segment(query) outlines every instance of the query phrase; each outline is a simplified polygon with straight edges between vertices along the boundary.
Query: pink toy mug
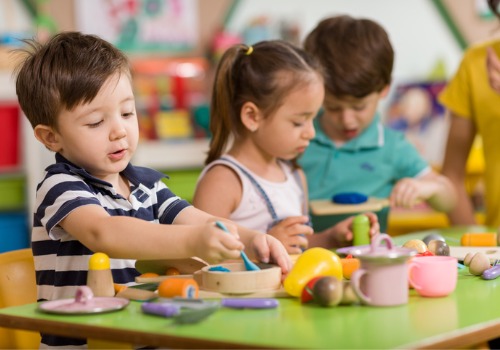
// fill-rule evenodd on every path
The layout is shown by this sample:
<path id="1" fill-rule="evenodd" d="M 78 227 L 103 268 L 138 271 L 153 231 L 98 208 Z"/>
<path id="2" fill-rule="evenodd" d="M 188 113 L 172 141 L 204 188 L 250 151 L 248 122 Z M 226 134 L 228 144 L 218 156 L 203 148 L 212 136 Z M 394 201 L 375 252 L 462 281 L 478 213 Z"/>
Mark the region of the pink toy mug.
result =
<path id="1" fill-rule="evenodd" d="M 457 259 L 449 256 L 419 256 L 412 259 L 409 265 L 409 280 L 411 285 L 419 295 L 426 297 L 443 297 L 448 295 L 454 291 L 458 278 Z"/>
<path id="2" fill-rule="evenodd" d="M 407 304 L 409 295 L 408 286 L 408 260 L 417 252 L 411 249 L 405 248 L 394 247 L 390 236 L 384 234 L 380 234 L 373 239 L 371 245 L 367 247 L 352 250 L 350 253 L 360 259 L 361 263 L 360 269 L 356 270 L 351 277 L 351 285 L 354 291 L 361 301 L 365 304 L 373 306 L 393 306 Z M 386 242 L 386 246 L 379 245 L 384 241 Z"/>

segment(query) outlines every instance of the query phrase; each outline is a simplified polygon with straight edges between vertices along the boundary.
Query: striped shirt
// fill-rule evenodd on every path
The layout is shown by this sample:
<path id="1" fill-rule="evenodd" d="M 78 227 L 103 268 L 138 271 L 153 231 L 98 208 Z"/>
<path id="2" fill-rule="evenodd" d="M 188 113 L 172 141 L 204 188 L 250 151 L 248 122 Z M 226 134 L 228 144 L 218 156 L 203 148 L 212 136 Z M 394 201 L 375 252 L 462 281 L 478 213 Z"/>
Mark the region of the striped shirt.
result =
<path id="1" fill-rule="evenodd" d="M 33 223 L 32 240 L 32 247 L 35 263 L 38 300 L 51 300 L 74 297 L 77 287 L 86 284 L 89 257 L 94 253 L 61 227 L 59 223 L 76 208 L 86 205 L 100 205 L 112 216 L 127 216 L 162 224 L 171 224 L 180 211 L 189 206 L 188 202 L 174 195 L 161 180 L 166 175 L 151 169 L 128 165 L 121 174 L 129 181 L 131 193 L 128 199 L 118 194 L 112 185 L 91 175 L 85 170 L 71 163 L 59 154 L 56 154 L 56 163 L 47 167 L 44 178 L 37 188 L 36 204 Z M 131 284 L 139 274 L 135 267 L 135 260 L 111 259 L 111 267 L 114 283 Z M 79 345 L 72 342 L 59 342 L 60 337 L 51 337 L 46 339 L 42 338 L 42 343 L 49 345 Z"/>

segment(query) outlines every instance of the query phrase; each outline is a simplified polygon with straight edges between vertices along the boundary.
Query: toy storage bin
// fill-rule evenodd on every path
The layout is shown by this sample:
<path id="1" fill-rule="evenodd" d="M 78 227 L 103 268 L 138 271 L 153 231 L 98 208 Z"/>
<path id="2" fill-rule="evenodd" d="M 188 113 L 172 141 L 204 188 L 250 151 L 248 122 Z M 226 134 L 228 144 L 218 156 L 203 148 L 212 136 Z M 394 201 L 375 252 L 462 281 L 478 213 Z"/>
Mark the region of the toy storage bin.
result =
<path id="1" fill-rule="evenodd" d="M 20 151 L 19 150 L 20 129 L 19 106 L 15 103 L 0 102 L 0 125 L 2 126 L 0 129 L 0 169 L 5 168 L 10 168 L 19 166 Z"/>
<path id="2" fill-rule="evenodd" d="M 30 235 L 28 227 L 28 218 L 26 212 L 7 212 L 5 213 L 0 213 L 0 253 L 3 252 L 25 248 L 29 247 L 30 239 Z"/>
<path id="3" fill-rule="evenodd" d="M 15 175 L 9 174 L 0 174 L 0 211 L 19 211 L 25 208 L 26 204 L 25 191 L 25 180 L 24 176 Z"/>

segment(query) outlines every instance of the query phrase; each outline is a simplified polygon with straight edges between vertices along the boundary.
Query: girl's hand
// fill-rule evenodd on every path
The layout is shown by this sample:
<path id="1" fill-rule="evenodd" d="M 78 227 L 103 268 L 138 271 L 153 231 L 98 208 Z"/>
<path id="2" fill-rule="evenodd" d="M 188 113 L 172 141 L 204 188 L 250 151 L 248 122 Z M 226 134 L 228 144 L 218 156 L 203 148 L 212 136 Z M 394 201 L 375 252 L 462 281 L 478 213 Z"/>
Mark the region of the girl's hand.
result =
<path id="1" fill-rule="evenodd" d="M 292 217 L 289 217 L 281 221 L 270 229 L 267 233 L 280 241 L 285 246 L 286 250 L 289 254 L 299 254 L 302 252 L 302 248 L 305 249 L 308 247 L 308 240 L 304 235 L 313 234 L 313 230 L 310 226 L 306 225 L 309 219 L 307 216 L 296 216 Z"/>
<path id="2" fill-rule="evenodd" d="M 282 272 L 282 280 L 284 279 L 292 267 L 292 263 L 290 258 L 285 248 L 281 242 L 275 238 L 267 234 L 261 234 L 263 233 L 254 236 L 251 242 L 251 247 L 252 251 L 258 260 L 265 263 L 272 263 L 276 264 L 281 268 Z"/>

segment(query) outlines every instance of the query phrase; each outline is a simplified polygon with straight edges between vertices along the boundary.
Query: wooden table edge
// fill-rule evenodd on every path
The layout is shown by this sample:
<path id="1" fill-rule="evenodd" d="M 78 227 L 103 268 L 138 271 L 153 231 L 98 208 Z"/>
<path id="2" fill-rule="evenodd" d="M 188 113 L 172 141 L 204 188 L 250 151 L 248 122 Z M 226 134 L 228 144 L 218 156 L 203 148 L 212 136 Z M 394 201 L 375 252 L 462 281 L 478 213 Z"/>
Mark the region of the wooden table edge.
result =
<path id="1" fill-rule="evenodd" d="M 101 326 L 94 326 L 68 323 L 43 319 L 34 319 L 26 317 L 0 314 L 0 327 L 27 330 L 69 337 L 73 337 L 84 329 L 87 338 L 97 339 L 116 342 L 161 347 L 196 349 L 204 348 L 211 349 L 220 349 L 224 348 L 237 349 L 256 349 L 271 348 L 268 346 L 260 346 L 213 340 L 189 338 L 181 336 L 147 333 L 132 330 L 114 329 Z"/>
<path id="2" fill-rule="evenodd" d="M 423 341 L 405 345 L 404 348 L 419 349 L 451 349 L 466 348 L 475 346 L 496 338 L 500 336 L 500 319 L 491 321 L 478 325 L 473 325 L 463 329 L 459 329 L 454 331 L 458 335 L 452 336 L 446 336 L 438 335 Z"/>

